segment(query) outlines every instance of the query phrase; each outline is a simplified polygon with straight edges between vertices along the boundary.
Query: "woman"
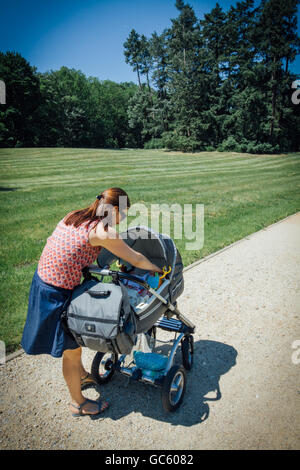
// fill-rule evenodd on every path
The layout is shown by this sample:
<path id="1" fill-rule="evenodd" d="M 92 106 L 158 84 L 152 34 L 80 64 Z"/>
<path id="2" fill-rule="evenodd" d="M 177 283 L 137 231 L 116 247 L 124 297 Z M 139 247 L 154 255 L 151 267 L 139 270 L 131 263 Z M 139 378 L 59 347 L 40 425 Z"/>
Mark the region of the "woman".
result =
<path id="1" fill-rule="evenodd" d="M 81 356 L 82 351 L 78 344 L 65 333 L 61 323 L 61 314 L 72 293 L 73 289 L 81 282 L 82 269 L 95 261 L 103 246 L 118 257 L 139 268 L 151 271 L 162 272 L 160 268 L 153 264 L 145 257 L 128 246 L 122 239 L 113 227 L 125 217 L 130 204 L 129 199 L 125 191 L 119 188 L 111 188 L 102 192 L 89 207 L 69 213 L 60 221 L 52 234 L 47 240 L 32 281 L 29 297 L 28 312 L 21 343 L 26 353 L 31 354 L 50 354 L 54 357 L 63 357 L 63 374 L 71 396 L 70 410 L 74 416 L 91 415 L 103 412 L 108 406 L 108 402 L 103 400 L 99 401 L 87 400 L 82 394 L 82 386 L 93 380 L 82 365 Z M 122 210 L 124 198 L 126 202 L 125 209 Z"/>

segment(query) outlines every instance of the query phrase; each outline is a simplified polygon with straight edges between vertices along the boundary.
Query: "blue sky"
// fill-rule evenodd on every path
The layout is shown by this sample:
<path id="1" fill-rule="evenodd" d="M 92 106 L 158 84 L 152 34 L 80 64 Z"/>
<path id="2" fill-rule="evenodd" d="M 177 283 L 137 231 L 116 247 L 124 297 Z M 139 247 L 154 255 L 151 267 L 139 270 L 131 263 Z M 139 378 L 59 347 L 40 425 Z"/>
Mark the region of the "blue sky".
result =
<path id="1" fill-rule="evenodd" d="M 62 65 L 80 70 L 87 76 L 97 76 L 100 80 L 109 79 L 117 82 L 128 81 L 137 82 L 136 73 L 132 71 L 130 66 L 125 63 L 123 52 L 123 44 L 133 28 L 149 37 L 155 31 L 160 34 L 163 29 L 171 25 L 171 18 L 178 17 L 178 11 L 175 6 L 175 0 L 11 0 L 7 2 L 1 2 L 0 11 L 1 18 L 0 29 L 0 50 L 4 52 L 8 50 L 14 50 L 20 53 L 41 72 L 59 69 Z M 193 7 L 197 17 L 201 18 L 215 6 L 216 1 L 206 0 L 188 0 L 187 2 Z M 236 4 L 235 0 L 219 0 L 222 9 L 227 10 L 231 4 Z M 300 56 L 290 69 L 294 72 L 300 74 Z"/>

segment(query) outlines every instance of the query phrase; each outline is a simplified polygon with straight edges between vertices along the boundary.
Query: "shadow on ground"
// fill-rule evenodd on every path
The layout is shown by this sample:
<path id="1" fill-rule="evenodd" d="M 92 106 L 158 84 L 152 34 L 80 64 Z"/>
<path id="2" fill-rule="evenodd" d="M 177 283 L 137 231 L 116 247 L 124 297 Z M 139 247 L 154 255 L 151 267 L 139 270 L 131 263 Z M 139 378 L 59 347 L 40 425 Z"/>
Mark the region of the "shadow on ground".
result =
<path id="1" fill-rule="evenodd" d="M 20 188 L 13 188 L 9 187 L 11 188 L 0 186 L 0 192 L 15 191 L 19 189 Z"/>
<path id="2" fill-rule="evenodd" d="M 166 412 L 162 406 L 160 389 L 128 378 L 116 372 L 108 384 L 101 386 L 101 395 L 111 400 L 111 408 L 102 416 L 90 418 L 94 420 L 109 418 L 116 421 L 124 416 L 138 413 L 158 421 L 168 422 L 173 425 L 192 426 L 208 419 L 210 411 L 208 402 L 220 400 L 222 396 L 219 384 L 220 377 L 228 372 L 236 363 L 237 351 L 231 346 L 215 341 L 201 340 L 194 343 L 194 362 L 192 370 L 187 373 L 187 386 L 183 402 L 179 409 L 172 413 Z M 175 359 L 176 364 L 181 362 L 181 351 L 179 347 Z"/>

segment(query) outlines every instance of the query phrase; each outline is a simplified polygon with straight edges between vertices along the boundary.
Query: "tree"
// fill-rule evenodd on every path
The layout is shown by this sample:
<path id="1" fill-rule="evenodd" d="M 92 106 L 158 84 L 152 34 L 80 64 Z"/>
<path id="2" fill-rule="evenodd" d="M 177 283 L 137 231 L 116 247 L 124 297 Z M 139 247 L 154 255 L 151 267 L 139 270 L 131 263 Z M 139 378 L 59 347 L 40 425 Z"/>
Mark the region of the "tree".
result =
<path id="1" fill-rule="evenodd" d="M 227 89 L 226 99 L 227 105 L 224 111 L 224 117 L 221 124 L 221 133 L 224 140 L 232 135 L 237 142 L 241 142 L 244 140 L 255 140 L 259 139 L 259 134 L 262 128 L 265 114 L 265 105 L 260 90 L 256 87 L 261 77 L 261 71 L 259 67 L 256 67 L 255 56 L 256 51 L 254 46 L 255 42 L 253 35 L 253 30 L 255 23 L 255 18 L 256 10 L 252 8 L 254 4 L 253 0 L 246 0 L 241 2 L 237 2 L 236 6 L 231 6 L 226 15 L 224 26 L 224 33 L 226 40 L 226 44 L 224 49 L 222 73 L 223 77 L 223 82 L 220 90 Z"/>
<path id="2" fill-rule="evenodd" d="M 167 30 L 165 29 L 160 36 L 155 31 L 152 35 L 150 41 L 150 52 L 152 59 L 152 79 L 157 90 L 159 98 L 166 99 L 167 97 L 167 91 L 168 73 L 167 68 L 168 60 L 168 51 L 167 44 L 166 40 Z"/>
<path id="3" fill-rule="evenodd" d="M 89 84 L 84 74 L 80 71 L 62 66 L 58 71 L 51 71 L 39 75 L 41 86 L 42 101 L 39 110 L 39 114 L 40 118 L 43 122 L 38 136 L 40 145 L 71 147 L 89 146 L 88 136 L 89 132 Z"/>
<path id="4" fill-rule="evenodd" d="M 151 70 L 152 66 L 152 57 L 150 53 L 150 43 L 146 37 L 146 36 L 142 34 L 141 36 L 140 43 L 140 54 L 141 70 L 141 74 L 142 74 L 146 75 L 146 79 L 148 88 L 148 90 L 151 94 L 151 90 L 149 78 L 149 74 Z"/>
<path id="5" fill-rule="evenodd" d="M 93 123 L 92 132 L 91 146 L 104 147 L 124 147 L 130 139 L 128 141 L 128 136 L 131 132 L 128 121 L 127 110 L 129 105 L 129 101 L 136 91 L 138 87 L 131 83 L 124 83 L 118 84 L 109 80 L 101 81 L 94 78 L 91 91 L 92 97 L 90 108 L 91 112 L 90 118 Z"/>
<path id="6" fill-rule="evenodd" d="M 123 44 L 124 48 L 125 62 L 129 64 L 129 65 L 133 67 L 133 71 L 137 72 L 138 81 L 140 89 L 142 88 L 141 80 L 140 77 L 141 69 L 143 69 L 142 56 L 142 45 L 141 41 L 140 36 L 134 29 L 132 29 L 128 38 Z"/>
<path id="7" fill-rule="evenodd" d="M 6 86 L 6 104 L 0 106 L 0 147 L 31 146 L 35 145 L 35 138 L 37 122 L 36 121 L 36 111 L 39 106 L 41 98 L 40 93 L 39 81 L 35 70 L 19 53 L 13 52 L 8 52 L 4 53 L 0 52 L 0 79 L 3 80 Z"/>
<path id="8" fill-rule="evenodd" d="M 172 24 L 171 28 L 167 29 L 165 33 L 167 48 L 167 53 L 168 61 L 167 65 L 168 81 L 168 91 L 174 113 L 176 132 L 191 138 L 194 119 L 198 116 L 199 108 L 199 104 L 201 107 L 201 90 L 199 87 L 199 69 L 201 66 L 201 58 L 200 51 L 201 45 L 199 31 L 199 26 L 194 11 L 190 5 L 185 4 L 181 1 L 177 1 L 176 6 L 180 13 L 177 18 L 171 20 Z"/>
<path id="9" fill-rule="evenodd" d="M 130 99 L 127 113 L 128 113 L 129 124 L 130 128 L 134 130 L 135 135 L 138 136 L 138 146 L 143 147 L 144 142 L 148 141 L 152 137 L 151 130 L 151 110 L 153 103 L 150 95 L 148 91 L 144 88 L 136 91 L 135 95 Z"/>
<path id="10" fill-rule="evenodd" d="M 280 137 L 281 132 L 280 119 L 284 113 L 280 108 L 280 96 L 285 93 L 282 89 L 286 87 L 286 79 L 288 76 L 288 64 L 294 60 L 296 55 L 300 50 L 300 42 L 296 32 L 297 30 L 297 8 L 298 0 L 262 0 L 260 7 L 260 15 L 255 30 L 258 40 L 259 48 L 266 72 L 267 80 L 267 85 L 270 98 L 270 104 L 267 119 L 269 123 L 269 130 L 270 142 L 275 143 Z M 283 63 L 285 60 L 285 70 L 283 70 Z M 281 106 L 284 104 L 281 99 Z"/>

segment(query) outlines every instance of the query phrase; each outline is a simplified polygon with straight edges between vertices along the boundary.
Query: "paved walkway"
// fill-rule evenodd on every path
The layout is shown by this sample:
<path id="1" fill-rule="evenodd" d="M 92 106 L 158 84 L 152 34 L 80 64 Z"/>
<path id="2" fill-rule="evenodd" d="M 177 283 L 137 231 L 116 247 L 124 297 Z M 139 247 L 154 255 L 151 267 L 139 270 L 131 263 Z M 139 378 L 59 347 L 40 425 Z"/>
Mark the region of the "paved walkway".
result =
<path id="1" fill-rule="evenodd" d="M 0 367 L 0 447 L 4 449 L 193 449 L 299 449 L 300 445 L 300 364 L 295 363 L 300 356 L 292 346 L 295 341 L 300 339 L 299 319 L 300 315 L 300 212 L 286 219 L 254 234 L 185 271 L 185 291 L 178 300 L 179 309 L 196 324 L 194 368 L 188 375 L 187 390 L 183 405 L 176 413 L 165 413 L 162 408 L 159 389 L 136 382 L 128 382 L 127 378 L 116 373 L 110 383 L 103 387 L 103 394 L 112 400 L 111 408 L 98 419 L 82 418 L 75 420 L 68 413 L 68 395 L 61 373 L 61 361 L 45 355 L 34 357 L 23 354 Z M 84 363 L 89 366 L 94 352 L 84 350 Z"/>

